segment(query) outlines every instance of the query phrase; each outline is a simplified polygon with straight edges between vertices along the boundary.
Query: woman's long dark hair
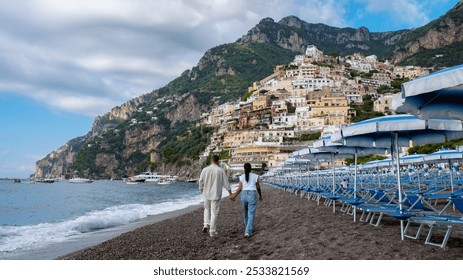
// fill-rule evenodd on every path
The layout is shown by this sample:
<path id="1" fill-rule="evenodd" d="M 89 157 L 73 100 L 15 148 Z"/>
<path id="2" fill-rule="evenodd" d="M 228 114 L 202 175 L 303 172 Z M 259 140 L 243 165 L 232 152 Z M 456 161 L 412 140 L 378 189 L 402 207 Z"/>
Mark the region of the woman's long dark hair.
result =
<path id="1" fill-rule="evenodd" d="M 251 164 L 249 163 L 245 163 L 244 166 L 245 178 L 246 182 L 249 182 L 249 175 L 251 171 Z"/>

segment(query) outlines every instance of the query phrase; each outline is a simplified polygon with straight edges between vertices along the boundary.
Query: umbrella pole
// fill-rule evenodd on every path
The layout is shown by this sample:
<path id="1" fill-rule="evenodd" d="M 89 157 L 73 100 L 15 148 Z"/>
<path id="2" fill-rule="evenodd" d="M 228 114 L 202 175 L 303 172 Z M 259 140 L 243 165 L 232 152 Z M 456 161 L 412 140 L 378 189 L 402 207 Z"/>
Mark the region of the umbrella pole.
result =
<path id="1" fill-rule="evenodd" d="M 453 178 L 453 172 L 451 162 L 451 160 L 448 161 L 449 167 L 450 177 L 451 189 L 451 193 L 455 192 L 454 191 Z"/>
<path id="2" fill-rule="evenodd" d="M 418 167 L 418 166 L 413 165 L 413 167 L 415 167 L 417 175 L 418 181 L 418 185 L 420 192 L 421 190 L 420 175 L 420 173 Z"/>
<path id="3" fill-rule="evenodd" d="M 378 187 L 381 188 L 381 175 L 382 175 L 379 168 L 377 166 L 378 181 Z"/>
<path id="4" fill-rule="evenodd" d="M 396 153 L 396 162 L 397 178 L 397 182 L 399 198 L 399 206 L 400 214 L 404 213 L 403 212 L 402 197 L 402 191 L 400 173 L 400 158 L 399 151 L 398 136 L 398 132 L 393 132 L 394 136 L 394 149 Z M 404 223 L 402 219 L 400 219 L 401 233 L 401 240 L 404 240 Z"/>
<path id="5" fill-rule="evenodd" d="M 331 156 L 332 168 L 332 187 L 333 197 L 335 196 L 335 166 L 334 159 L 334 155 L 332 152 Z M 336 200 L 333 198 L 333 213 L 335 213 L 335 208 Z"/>
<path id="6" fill-rule="evenodd" d="M 454 191 L 453 178 L 453 171 L 452 169 L 451 160 L 448 161 L 449 167 L 450 176 L 451 190 L 452 195 Z M 455 204 L 453 204 L 453 209 L 455 212 Z"/>
<path id="7" fill-rule="evenodd" d="M 318 164 L 320 164 L 317 160 L 318 165 L 317 180 L 317 189 L 320 189 L 320 165 Z M 320 192 L 318 192 L 317 203 L 318 206 L 320 203 Z"/>
<path id="8" fill-rule="evenodd" d="M 354 173 L 354 201 L 356 201 L 357 197 L 357 162 L 358 156 L 357 149 L 355 150 L 354 159 L 354 166 L 355 164 Z M 354 214 L 353 212 L 354 222 L 356 222 L 356 207 L 354 204 L 353 208 Z"/>

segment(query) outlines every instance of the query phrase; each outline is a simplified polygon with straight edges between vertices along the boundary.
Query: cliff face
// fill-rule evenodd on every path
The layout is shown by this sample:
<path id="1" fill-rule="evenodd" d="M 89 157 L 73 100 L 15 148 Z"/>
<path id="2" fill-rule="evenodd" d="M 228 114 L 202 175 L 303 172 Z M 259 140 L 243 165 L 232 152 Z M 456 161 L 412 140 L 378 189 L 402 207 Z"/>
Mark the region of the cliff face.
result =
<path id="1" fill-rule="evenodd" d="M 70 168 L 76 157 L 79 151 L 81 146 L 87 141 L 88 136 L 84 136 L 73 139 L 69 141 L 64 145 L 49 154 L 43 159 L 37 161 L 35 171 L 35 178 L 57 178 L 65 174 L 67 169 Z"/>
<path id="2" fill-rule="evenodd" d="M 143 95 L 114 108 L 109 112 L 102 116 L 97 116 L 94 121 L 91 130 L 87 135 L 73 139 L 49 154 L 45 158 L 37 161 L 34 177 L 39 178 L 55 178 L 60 177 L 63 175 L 68 177 L 73 175 L 73 164 L 80 150 L 91 140 L 102 135 L 108 131 L 114 129 L 117 125 L 126 120 L 136 111 L 138 106 L 143 103 L 147 96 Z M 109 170 L 116 165 L 115 162 L 114 155 L 108 155 L 102 154 L 98 156 L 98 161 L 95 163 L 99 166 L 107 166 L 105 171 L 110 171 L 105 173 L 110 176 L 115 174 Z"/>
<path id="3" fill-rule="evenodd" d="M 207 106 L 201 105 L 191 93 L 181 102 L 177 105 L 170 109 L 166 114 L 166 118 L 173 122 L 188 120 L 196 120 L 200 118 L 201 114 L 207 110 Z"/>
<path id="4" fill-rule="evenodd" d="M 35 178 L 55 178 L 64 176 L 68 178 L 76 175 L 94 178 L 118 178 L 134 175 L 147 168 L 150 155 L 166 137 L 166 133 L 175 127 L 176 123 L 185 120 L 198 119 L 204 110 L 193 95 L 189 95 L 170 103 L 169 107 L 165 107 L 157 114 L 162 118 L 161 122 L 153 115 L 147 113 L 157 105 L 157 91 L 134 99 L 114 108 L 105 115 L 96 117 L 91 130 L 88 134 L 71 140 L 36 163 Z M 174 164 L 160 164 L 157 169 L 176 174 L 184 174 L 185 178 L 195 177 L 194 174 L 197 170 L 198 162 L 189 165 L 178 167 Z M 141 167 L 140 163 L 145 163 Z"/>
<path id="5" fill-rule="evenodd" d="M 463 41 L 463 3 L 461 2 L 443 16 L 438 19 L 433 21 L 426 25 L 410 32 L 398 45 L 395 49 L 392 58 L 392 63 L 399 63 L 407 58 L 412 56 L 423 50 L 436 49 L 440 49 L 458 42 Z"/>

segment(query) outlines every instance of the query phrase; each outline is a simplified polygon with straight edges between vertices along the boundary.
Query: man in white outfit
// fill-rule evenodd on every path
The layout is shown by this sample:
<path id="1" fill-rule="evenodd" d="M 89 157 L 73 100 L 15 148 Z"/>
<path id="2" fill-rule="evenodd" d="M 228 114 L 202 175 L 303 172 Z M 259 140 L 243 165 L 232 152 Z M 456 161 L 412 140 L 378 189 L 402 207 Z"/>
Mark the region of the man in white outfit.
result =
<path id="1" fill-rule="evenodd" d="M 203 195 L 204 199 L 204 218 L 203 233 L 207 233 L 209 229 L 210 236 L 213 237 L 217 235 L 217 218 L 219 211 L 219 206 L 222 195 L 222 188 L 224 188 L 228 191 L 230 195 L 232 194 L 227 175 L 223 169 L 219 167 L 219 157 L 215 154 L 212 158 L 212 164 L 202 170 L 199 180 L 199 188 Z"/>

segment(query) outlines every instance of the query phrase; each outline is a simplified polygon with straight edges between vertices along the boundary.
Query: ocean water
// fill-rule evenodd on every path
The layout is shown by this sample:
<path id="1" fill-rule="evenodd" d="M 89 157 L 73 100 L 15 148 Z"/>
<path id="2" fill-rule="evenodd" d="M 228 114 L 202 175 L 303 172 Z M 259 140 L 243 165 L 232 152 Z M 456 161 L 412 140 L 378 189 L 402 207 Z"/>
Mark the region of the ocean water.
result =
<path id="1" fill-rule="evenodd" d="M 202 200 L 197 184 L 191 183 L 178 182 L 168 185 L 160 185 L 148 183 L 129 185 L 121 181 L 95 181 L 89 184 L 73 184 L 66 181 L 61 181 L 49 184 L 45 183 L 37 183 L 33 184 L 28 182 L 16 183 L 12 181 L 0 180 L 0 259 L 52 259 L 79 249 L 96 244 L 136 227 L 153 216 L 178 210 L 200 204 Z"/>

